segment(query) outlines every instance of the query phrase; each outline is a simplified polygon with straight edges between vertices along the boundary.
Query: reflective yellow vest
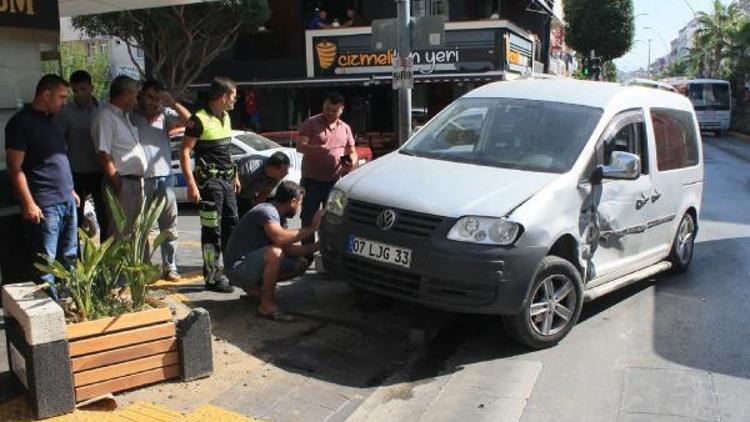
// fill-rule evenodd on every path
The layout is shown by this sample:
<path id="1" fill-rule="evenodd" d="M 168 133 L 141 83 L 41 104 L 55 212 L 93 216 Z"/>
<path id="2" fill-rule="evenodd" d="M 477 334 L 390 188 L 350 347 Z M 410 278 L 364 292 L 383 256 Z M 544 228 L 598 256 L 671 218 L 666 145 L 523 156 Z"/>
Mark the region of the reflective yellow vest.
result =
<path id="1" fill-rule="evenodd" d="M 231 122 L 228 114 L 225 111 L 221 119 L 221 120 L 204 109 L 202 109 L 195 113 L 195 115 L 200 121 L 203 127 L 203 131 L 198 140 L 207 142 L 224 140 L 228 141 L 231 139 L 232 133 Z"/>

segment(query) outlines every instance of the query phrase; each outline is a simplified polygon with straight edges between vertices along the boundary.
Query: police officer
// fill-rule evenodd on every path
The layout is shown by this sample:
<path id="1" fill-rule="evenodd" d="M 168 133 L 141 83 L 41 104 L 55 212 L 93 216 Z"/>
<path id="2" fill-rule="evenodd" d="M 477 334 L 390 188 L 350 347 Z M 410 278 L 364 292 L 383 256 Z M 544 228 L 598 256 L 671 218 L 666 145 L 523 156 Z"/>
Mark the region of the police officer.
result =
<path id="1" fill-rule="evenodd" d="M 228 78 L 218 77 L 212 81 L 209 89 L 207 106 L 194 114 L 188 122 L 181 151 L 181 163 L 188 189 L 188 197 L 190 201 L 200 205 L 201 238 L 206 288 L 213 291 L 228 293 L 233 290 L 221 267 L 221 252 L 226 246 L 232 231 L 238 220 L 236 196 L 240 191 L 241 186 L 230 151 L 232 133 L 229 113 L 234 107 L 237 92 L 235 83 Z M 192 169 L 190 154 L 194 148 L 195 170 Z"/>

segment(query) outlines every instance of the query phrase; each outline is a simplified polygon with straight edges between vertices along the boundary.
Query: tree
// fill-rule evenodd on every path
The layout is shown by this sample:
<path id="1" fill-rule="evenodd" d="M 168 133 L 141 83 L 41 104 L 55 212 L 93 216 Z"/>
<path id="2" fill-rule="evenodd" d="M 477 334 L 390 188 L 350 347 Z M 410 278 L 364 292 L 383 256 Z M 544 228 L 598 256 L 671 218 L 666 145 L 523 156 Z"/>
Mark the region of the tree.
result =
<path id="1" fill-rule="evenodd" d="M 103 98 L 107 95 L 107 91 L 111 76 L 109 62 L 110 54 L 106 43 L 99 40 L 93 41 L 73 41 L 61 43 L 59 47 L 60 57 L 60 62 L 43 61 L 43 69 L 45 73 L 56 73 L 68 80 L 73 72 L 77 70 L 86 70 L 92 77 L 94 95 L 98 98 Z"/>
<path id="2" fill-rule="evenodd" d="M 697 13 L 697 29 L 694 35 L 691 53 L 691 68 L 698 75 L 711 78 L 719 78 L 731 73 L 732 51 L 737 49 L 737 38 L 743 25 L 747 20 L 734 2 L 726 6 L 719 0 L 714 0 L 713 9 L 711 13 L 701 12 Z"/>
<path id="3" fill-rule="evenodd" d="M 245 31 L 255 32 L 270 16 L 267 0 L 220 0 L 212 2 L 117 12 L 95 15 L 73 17 L 73 26 L 91 36 L 114 36 L 125 42 L 132 59 L 135 50 L 141 47 L 147 62 L 147 69 L 143 69 L 136 61 L 132 60 L 141 75 L 161 81 L 177 97 L 183 96 L 192 82 L 200 75 L 203 70 L 223 52 L 234 46 L 240 32 Z"/>
<path id="4" fill-rule="evenodd" d="M 690 63 L 688 60 L 682 59 L 670 63 L 657 77 L 657 79 L 682 76 L 690 76 Z"/>
<path id="5" fill-rule="evenodd" d="M 616 82 L 618 77 L 618 72 L 616 64 L 612 61 L 608 61 L 603 64 L 602 69 L 602 80 L 612 82 Z"/>
<path id="6" fill-rule="evenodd" d="M 633 42 L 634 26 L 634 18 L 632 0 L 566 0 L 563 7 L 566 20 L 566 43 L 583 56 L 588 57 L 592 49 L 605 63 L 623 55 L 629 51 Z"/>

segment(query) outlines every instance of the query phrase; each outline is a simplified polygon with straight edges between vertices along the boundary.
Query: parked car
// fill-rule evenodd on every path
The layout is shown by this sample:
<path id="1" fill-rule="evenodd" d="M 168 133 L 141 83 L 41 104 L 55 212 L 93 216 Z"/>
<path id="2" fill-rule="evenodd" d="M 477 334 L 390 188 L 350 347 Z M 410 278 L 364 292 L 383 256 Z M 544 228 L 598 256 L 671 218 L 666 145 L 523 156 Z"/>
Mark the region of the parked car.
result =
<path id="1" fill-rule="evenodd" d="M 296 142 L 299 138 L 299 131 L 279 131 L 275 132 L 266 132 L 259 134 L 274 141 L 283 146 L 294 148 L 296 147 Z M 358 157 L 360 166 L 361 165 L 373 160 L 373 152 L 368 143 L 358 142 L 355 147 Z"/>
<path id="2" fill-rule="evenodd" d="M 269 156 L 278 151 L 286 153 L 290 158 L 291 164 L 289 173 L 285 180 L 290 180 L 300 183 L 301 177 L 301 167 L 302 155 L 292 148 L 284 147 L 271 140 L 252 132 L 247 132 L 239 130 L 233 130 L 230 150 L 234 160 L 250 155 L 256 155 Z M 172 132 L 171 148 L 172 168 L 176 178 L 176 185 L 175 192 L 178 202 L 188 202 L 186 181 L 183 175 L 180 163 L 180 151 L 185 129 Z"/>
<path id="3" fill-rule="evenodd" d="M 678 94 L 652 88 L 573 80 L 525 80 L 487 84 L 460 98 L 435 117 L 398 150 L 359 169 L 337 183 L 328 200 L 320 235 L 325 269 L 358 288 L 432 307 L 456 312 L 500 314 L 510 334 L 522 343 L 535 348 L 551 347 L 567 335 L 579 317 L 583 303 L 634 282 L 668 270 L 684 272 L 690 265 L 700 212 L 704 176 L 701 140 L 696 115 L 689 100 Z"/>

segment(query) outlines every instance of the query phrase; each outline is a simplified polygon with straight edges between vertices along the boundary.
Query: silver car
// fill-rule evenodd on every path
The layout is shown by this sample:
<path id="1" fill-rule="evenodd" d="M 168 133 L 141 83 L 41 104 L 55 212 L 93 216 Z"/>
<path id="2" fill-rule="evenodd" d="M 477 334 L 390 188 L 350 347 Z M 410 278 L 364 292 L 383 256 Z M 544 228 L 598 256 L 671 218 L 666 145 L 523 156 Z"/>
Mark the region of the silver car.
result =
<path id="1" fill-rule="evenodd" d="M 703 158 L 700 134 L 692 104 L 681 95 L 651 88 L 569 80 L 524 80 L 486 84 L 454 102 L 429 122 L 400 149 L 361 168 L 339 181 L 328 199 L 326 216 L 321 229 L 321 249 L 326 271 L 356 287 L 435 308 L 461 312 L 503 315 L 508 331 L 522 343 L 538 349 L 558 343 L 574 327 L 584 303 L 626 285 L 664 271 L 685 272 L 691 262 L 703 190 Z"/>

